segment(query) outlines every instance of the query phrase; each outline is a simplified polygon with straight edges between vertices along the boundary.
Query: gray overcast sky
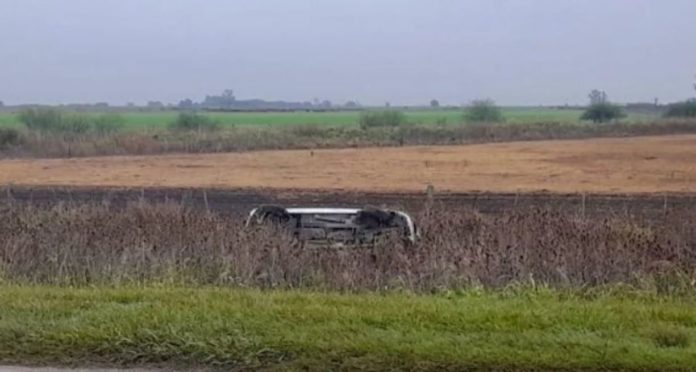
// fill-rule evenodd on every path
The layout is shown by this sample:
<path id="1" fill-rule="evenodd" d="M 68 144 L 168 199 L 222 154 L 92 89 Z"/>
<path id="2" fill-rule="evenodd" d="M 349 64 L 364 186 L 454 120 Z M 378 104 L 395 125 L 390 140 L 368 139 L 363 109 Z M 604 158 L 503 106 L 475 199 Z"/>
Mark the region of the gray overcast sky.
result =
<path id="1" fill-rule="evenodd" d="M 294 100 L 328 99 L 338 102 L 354 99 L 367 104 L 424 104 L 434 97 L 444 103 L 459 104 L 480 97 L 490 97 L 502 104 L 556 104 L 585 102 L 587 92 L 593 88 L 605 89 L 614 101 L 677 101 L 694 95 L 692 84 L 696 70 L 696 0 L 318 0 L 61 0 L 0 0 L 0 99 L 6 103 L 133 102 L 142 103 L 148 100 L 172 102 L 188 97 L 198 101 L 206 94 L 233 88 L 237 97 Z"/>

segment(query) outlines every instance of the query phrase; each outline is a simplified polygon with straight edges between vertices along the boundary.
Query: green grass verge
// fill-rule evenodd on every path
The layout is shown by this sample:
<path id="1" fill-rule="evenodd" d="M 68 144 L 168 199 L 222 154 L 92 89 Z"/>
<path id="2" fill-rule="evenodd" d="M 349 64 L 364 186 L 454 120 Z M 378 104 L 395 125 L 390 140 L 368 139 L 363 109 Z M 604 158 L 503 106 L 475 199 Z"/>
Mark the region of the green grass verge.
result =
<path id="1" fill-rule="evenodd" d="M 150 287 L 113 289 L 91 288 L 29 287 L 2 285 L 0 289 L 0 363 L 62 364 L 157 364 L 169 366 L 187 366 L 262 367 L 284 369 L 452 369 L 475 368 L 564 369 L 687 369 L 696 365 L 696 309 L 692 300 L 604 294 L 590 299 L 552 291 L 526 290 L 495 292 L 470 291 L 455 295 L 418 296 L 407 294 L 332 294 L 295 291 L 264 291 L 235 289 Z"/>
<path id="2" fill-rule="evenodd" d="M 211 113 L 205 114 L 217 120 L 222 126 L 238 125 L 245 126 L 267 125 L 272 126 L 297 125 L 321 125 L 348 126 L 357 125 L 361 112 L 353 111 L 339 111 L 337 112 L 271 112 Z M 507 122 L 520 123 L 549 122 L 578 122 L 582 110 L 564 110 L 544 108 L 507 107 L 502 109 Z M 163 128 L 175 120 L 177 112 L 155 112 L 149 113 L 135 112 L 121 113 L 125 120 L 126 129 L 130 130 Z M 409 123 L 418 124 L 434 124 L 438 123 L 459 124 L 463 122 L 463 110 L 444 110 L 408 110 L 404 111 Z M 0 127 L 17 127 L 21 126 L 14 114 L 8 113 L 0 113 Z M 647 120 L 654 117 L 648 115 L 630 114 L 626 120 L 633 121 Z"/>

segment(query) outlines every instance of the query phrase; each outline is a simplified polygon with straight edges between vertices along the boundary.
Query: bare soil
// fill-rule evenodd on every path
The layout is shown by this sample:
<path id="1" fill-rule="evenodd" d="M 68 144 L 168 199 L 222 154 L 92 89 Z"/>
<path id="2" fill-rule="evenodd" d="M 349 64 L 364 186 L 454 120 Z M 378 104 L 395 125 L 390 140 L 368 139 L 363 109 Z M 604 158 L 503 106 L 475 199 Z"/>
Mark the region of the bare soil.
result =
<path id="1" fill-rule="evenodd" d="M 396 193 L 311 190 L 235 189 L 149 188 L 71 187 L 15 187 L 0 188 L 0 206 L 8 202 L 28 203 L 37 206 L 48 206 L 67 203 L 106 203 L 111 206 L 122 207 L 141 202 L 160 203 L 169 202 L 197 209 L 203 209 L 238 217 L 246 216 L 251 209 L 263 204 L 279 204 L 287 207 L 304 206 L 362 207 L 371 206 L 400 209 L 416 214 L 429 204 L 438 210 L 457 211 L 474 210 L 484 214 L 495 215 L 518 210 L 529 210 L 536 208 L 555 210 L 600 218 L 613 217 L 632 217 L 648 222 L 661 223 L 665 217 L 691 212 L 696 206 L 696 194 L 627 194 L 493 193 L 435 193 L 431 200 L 422 192 L 400 192 Z"/>
<path id="2" fill-rule="evenodd" d="M 323 150 L 264 151 L 243 153 L 146 156 L 124 156 L 64 159 L 21 159 L 0 161 L 0 184 L 66 186 L 246 188 L 388 192 L 423 192 L 429 183 L 441 192 L 533 192 L 546 191 L 562 193 L 584 192 L 599 193 L 696 192 L 696 135 L 673 135 L 668 136 L 525 142 L 457 146 L 436 146 Z"/>

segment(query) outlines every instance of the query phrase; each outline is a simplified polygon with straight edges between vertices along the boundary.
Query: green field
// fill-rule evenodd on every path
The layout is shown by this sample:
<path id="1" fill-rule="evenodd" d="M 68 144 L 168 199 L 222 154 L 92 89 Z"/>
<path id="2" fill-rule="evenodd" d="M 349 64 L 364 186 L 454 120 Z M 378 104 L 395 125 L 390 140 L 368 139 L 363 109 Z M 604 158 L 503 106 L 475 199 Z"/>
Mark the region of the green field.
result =
<path id="1" fill-rule="evenodd" d="M 619 294 L 596 294 L 591 296 L 540 289 L 518 289 L 490 292 L 471 290 L 460 293 L 433 295 L 387 294 L 339 294 L 297 291 L 270 291 L 212 288 L 173 288 L 165 286 L 130 288 L 78 288 L 4 285 L 0 286 L 0 363 L 10 364 L 85 365 L 155 365 L 168 367 L 201 366 L 320 370 L 440 369 L 461 370 L 466 368 L 686 370 L 696 365 L 696 305 L 692 299 L 659 297 L 623 291 Z"/>
<path id="2" fill-rule="evenodd" d="M 224 125 L 301 125 L 305 124 L 320 125 L 357 125 L 361 112 L 353 111 L 338 111 L 336 112 L 271 112 L 211 113 L 207 114 Z M 578 122 L 582 110 L 566 109 L 510 107 L 502 109 L 507 122 Z M 163 127 L 174 120 L 177 112 L 129 112 L 120 114 L 126 119 L 126 127 L 130 129 L 154 128 Z M 431 124 L 442 122 L 449 124 L 458 124 L 462 122 L 463 110 L 427 110 L 408 110 L 404 111 L 409 122 L 415 124 Z M 17 126 L 21 125 L 14 114 L 8 113 L 0 113 L 0 126 Z M 634 114 L 629 114 L 628 120 L 644 120 L 650 116 Z"/>

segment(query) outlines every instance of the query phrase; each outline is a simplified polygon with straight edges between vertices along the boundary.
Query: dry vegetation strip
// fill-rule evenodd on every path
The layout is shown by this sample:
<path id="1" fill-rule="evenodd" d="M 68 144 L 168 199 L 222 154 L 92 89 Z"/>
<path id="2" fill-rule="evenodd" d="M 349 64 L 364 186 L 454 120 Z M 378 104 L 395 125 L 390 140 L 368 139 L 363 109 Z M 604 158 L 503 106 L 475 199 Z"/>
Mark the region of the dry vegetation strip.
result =
<path id="1" fill-rule="evenodd" d="M 0 161 L 0 184 L 114 186 L 140 187 L 157 186 L 190 187 L 253 187 L 308 189 L 334 189 L 384 191 L 422 191 L 430 183 L 439 190 L 458 191 L 482 190 L 504 192 L 529 191 L 578 192 L 696 192 L 696 135 L 673 135 L 671 136 L 504 143 L 460 146 L 421 146 L 417 147 L 271 151 L 225 154 L 103 157 L 72 159 L 29 159 Z"/>
<path id="2" fill-rule="evenodd" d="M 624 284 L 662 293 L 696 293 L 696 213 L 692 211 L 666 215 L 659 220 L 647 222 L 621 215 L 599 219 L 584 218 L 571 211 L 553 211 L 522 208 L 496 216 L 483 216 L 473 211 L 447 212 L 431 208 L 414 214 L 422 235 L 415 244 L 405 245 L 399 240 L 381 242 L 373 247 L 321 249 L 303 247 L 281 231 L 243 228 L 243 219 L 187 208 L 170 202 L 163 204 L 137 203 L 121 209 L 100 204 L 67 204 L 50 207 L 37 207 L 11 203 L 0 206 L 0 281 L 62 285 L 103 285 L 157 282 L 267 288 L 303 288 L 360 291 L 397 289 L 424 292 L 480 286 L 499 288 L 515 283 L 531 281 L 552 286 L 586 288 L 617 284 Z"/>

